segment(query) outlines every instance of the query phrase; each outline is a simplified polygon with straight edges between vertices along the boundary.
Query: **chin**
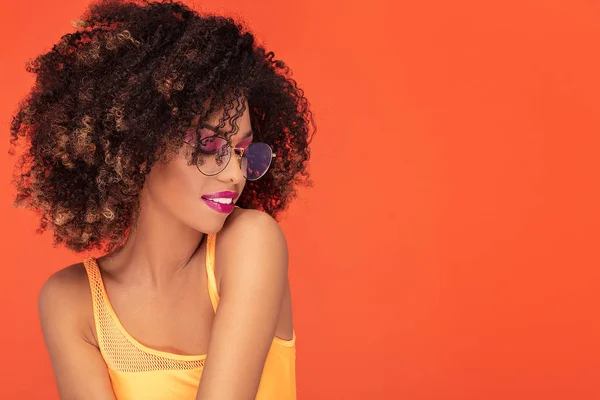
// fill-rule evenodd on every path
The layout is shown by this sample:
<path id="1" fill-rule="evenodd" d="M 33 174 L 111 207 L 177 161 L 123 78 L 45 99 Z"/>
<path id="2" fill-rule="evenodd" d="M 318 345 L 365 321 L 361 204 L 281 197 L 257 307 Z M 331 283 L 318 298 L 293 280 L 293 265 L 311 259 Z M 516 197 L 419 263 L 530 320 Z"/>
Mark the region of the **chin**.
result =
<path id="1" fill-rule="evenodd" d="M 229 215 L 224 214 L 220 215 L 213 213 L 206 213 L 196 220 L 190 225 L 200 232 L 208 234 L 216 233 L 220 231 L 223 227 L 225 223 L 226 219 Z"/>

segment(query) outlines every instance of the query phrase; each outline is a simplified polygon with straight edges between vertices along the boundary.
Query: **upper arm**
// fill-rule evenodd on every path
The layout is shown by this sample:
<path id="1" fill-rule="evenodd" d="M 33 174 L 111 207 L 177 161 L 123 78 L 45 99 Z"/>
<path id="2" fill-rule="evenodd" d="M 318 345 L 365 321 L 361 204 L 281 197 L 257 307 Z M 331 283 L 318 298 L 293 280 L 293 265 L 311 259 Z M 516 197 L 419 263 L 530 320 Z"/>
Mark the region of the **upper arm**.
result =
<path id="1" fill-rule="evenodd" d="M 284 236 L 278 224 L 268 215 L 254 210 L 244 210 L 220 237 L 221 251 L 217 250 L 216 262 L 221 271 L 220 301 L 214 321 L 209 344 L 206 363 L 200 385 L 197 399 L 255 399 L 267 354 L 272 343 L 282 301 L 287 283 L 288 252 Z"/>
<path id="2" fill-rule="evenodd" d="M 115 399 L 110 383 L 107 368 L 98 349 L 93 342 L 90 320 L 92 311 L 91 296 L 85 270 L 82 265 L 74 265 L 57 272 L 48 279 L 40 291 L 38 301 L 39 316 L 44 339 L 49 354 L 61 399 L 77 400 L 82 399 L 113 400 Z"/>

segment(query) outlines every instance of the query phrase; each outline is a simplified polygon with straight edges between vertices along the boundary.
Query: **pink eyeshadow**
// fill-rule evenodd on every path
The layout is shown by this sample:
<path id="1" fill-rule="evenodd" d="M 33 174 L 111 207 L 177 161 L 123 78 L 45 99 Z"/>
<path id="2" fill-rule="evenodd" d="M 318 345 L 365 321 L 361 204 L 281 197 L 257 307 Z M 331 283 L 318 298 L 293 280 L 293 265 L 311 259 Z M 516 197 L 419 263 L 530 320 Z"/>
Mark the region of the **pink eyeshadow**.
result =
<path id="1" fill-rule="evenodd" d="M 241 142 L 236 145 L 236 147 L 240 148 L 244 148 L 248 146 L 252 143 L 252 138 L 248 138 L 241 141 Z"/>

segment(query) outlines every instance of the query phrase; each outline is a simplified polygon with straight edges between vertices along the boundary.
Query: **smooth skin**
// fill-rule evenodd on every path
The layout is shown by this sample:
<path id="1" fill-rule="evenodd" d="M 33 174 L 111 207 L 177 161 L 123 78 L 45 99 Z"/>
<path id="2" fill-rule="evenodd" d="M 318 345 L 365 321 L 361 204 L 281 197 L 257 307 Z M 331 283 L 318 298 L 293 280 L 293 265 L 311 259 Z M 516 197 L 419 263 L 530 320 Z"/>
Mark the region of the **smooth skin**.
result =
<path id="1" fill-rule="evenodd" d="M 150 173 L 141 194 L 141 210 L 137 225 L 120 252 L 98 258 L 107 293 L 114 309 L 125 329 L 137 340 L 150 348 L 180 354 L 208 354 L 196 399 L 242 400 L 255 398 L 266 358 L 274 336 L 287 340 L 292 338 L 293 329 L 288 271 L 288 257 L 286 241 L 278 224 L 268 215 L 260 211 L 237 208 L 230 216 L 211 210 L 199 197 L 204 194 L 225 190 L 242 192 L 245 182 L 237 160 L 234 156 L 225 170 L 214 176 L 207 177 L 186 162 L 192 151 L 184 144 L 177 157 L 167 164 L 157 164 Z M 78 263 L 65 268 L 52 275 L 43 286 L 39 295 L 39 312 L 43 334 L 53 367 L 61 400 L 115 400 L 106 365 L 99 351 L 88 278 L 83 263 Z M 206 241 L 198 248 L 203 235 L 217 231 L 215 271 L 220 298 L 218 310 L 214 313 L 209 299 L 205 265 Z M 239 140 L 251 128 L 248 111 L 236 121 L 240 131 L 230 139 L 233 146 L 242 147 L 249 145 L 253 137 Z M 221 113 L 216 113 L 208 122 L 216 126 Z"/>

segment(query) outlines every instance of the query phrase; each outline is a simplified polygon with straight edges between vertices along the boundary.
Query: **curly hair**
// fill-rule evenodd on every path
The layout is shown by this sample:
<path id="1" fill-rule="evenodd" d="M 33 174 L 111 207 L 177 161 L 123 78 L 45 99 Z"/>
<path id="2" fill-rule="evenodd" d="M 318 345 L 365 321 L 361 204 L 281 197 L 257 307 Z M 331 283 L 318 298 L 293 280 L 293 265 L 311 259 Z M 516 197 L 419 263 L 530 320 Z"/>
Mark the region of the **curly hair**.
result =
<path id="1" fill-rule="evenodd" d="M 28 95 L 20 102 L 11 122 L 10 154 L 14 156 L 18 138 L 23 138 L 27 147 L 16 163 L 13 181 L 17 189 L 14 206 L 36 210 L 42 218 L 37 233 L 45 232 L 49 224 L 54 234 L 53 247 L 62 244 L 76 252 L 100 248 L 109 252 L 125 240 L 139 210 L 139 195 L 147 175 L 156 161 L 170 158 L 183 143 L 185 131 L 199 114 L 202 121 L 219 110 L 225 110 L 218 126 L 223 127 L 230 111 L 238 112 L 231 119 L 239 118 L 243 110 L 234 105 L 241 95 L 246 99 L 255 138 L 270 145 L 277 155 L 268 174 L 257 181 L 249 181 L 237 204 L 242 207 L 262 210 L 276 218 L 295 196 L 298 184 L 311 185 L 307 167 L 315 124 L 308 102 L 285 63 L 256 43 L 253 35 L 239 22 L 229 17 L 200 14 L 177 1 L 117 0 L 102 0 L 89 5 L 82 18 L 72 22 L 76 30 L 62 37 L 48 52 L 26 62 L 26 71 L 36 73 L 36 81 Z M 188 162 L 192 165 L 198 161 L 198 148 Z M 232 128 L 226 135 L 235 134 L 236 126 Z"/>

